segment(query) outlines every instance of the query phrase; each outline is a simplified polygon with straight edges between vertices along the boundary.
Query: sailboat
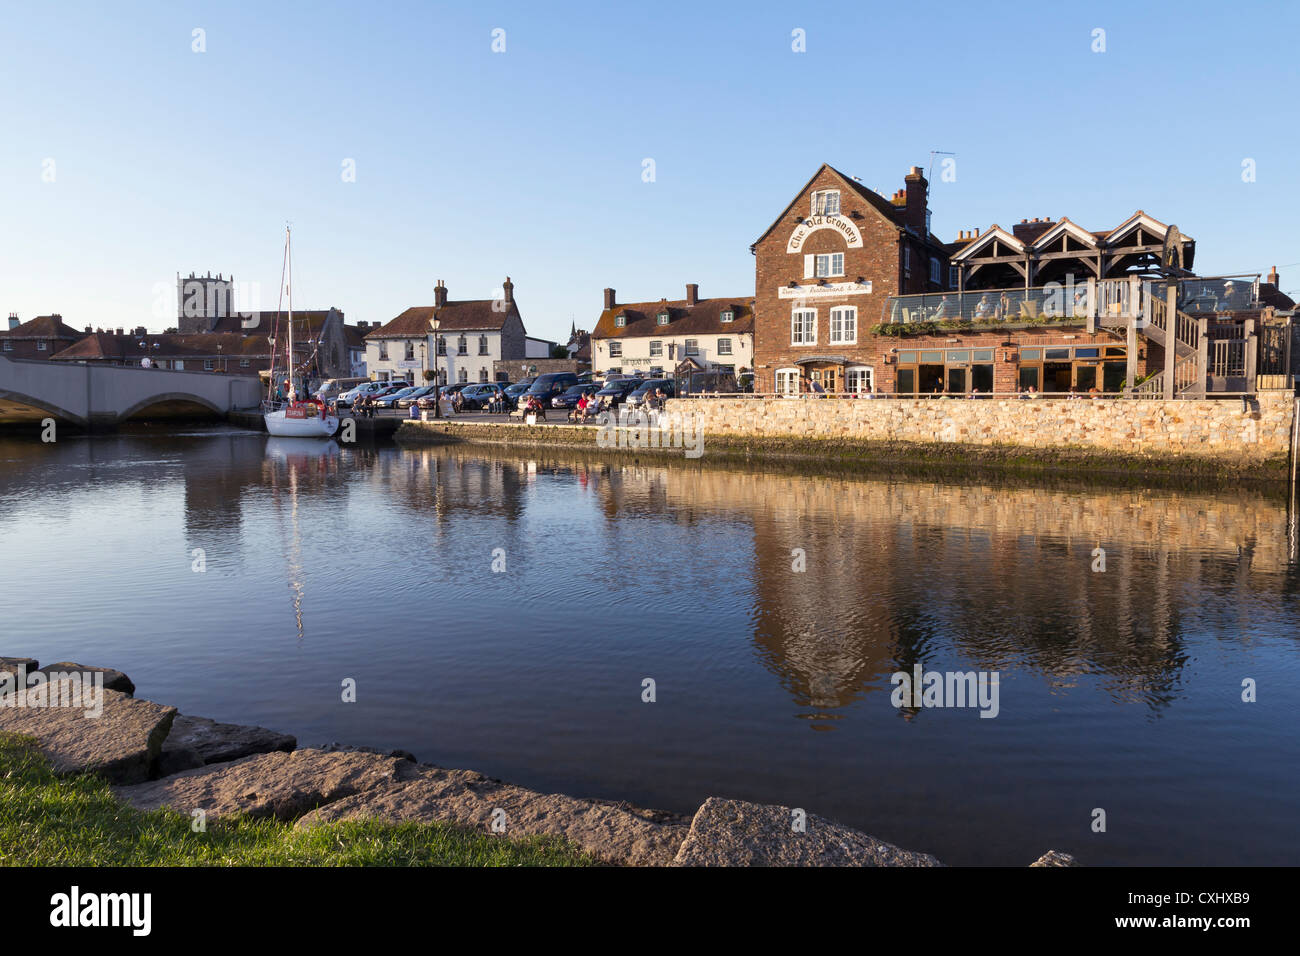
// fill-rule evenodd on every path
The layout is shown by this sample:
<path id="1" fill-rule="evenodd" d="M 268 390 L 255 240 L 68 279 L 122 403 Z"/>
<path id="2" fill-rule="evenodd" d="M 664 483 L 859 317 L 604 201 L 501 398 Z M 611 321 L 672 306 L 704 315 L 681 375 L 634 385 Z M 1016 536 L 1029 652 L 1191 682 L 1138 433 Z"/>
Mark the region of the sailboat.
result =
<path id="1" fill-rule="evenodd" d="M 339 419 L 326 403 L 313 397 L 300 400 L 293 348 L 292 282 L 291 239 L 290 230 L 287 226 L 280 296 L 280 304 L 284 304 L 287 290 L 287 330 L 286 367 L 287 373 L 285 401 L 276 401 L 276 354 L 274 350 L 275 337 L 272 338 L 272 354 L 267 399 L 263 405 L 265 428 L 271 436 L 328 439 L 338 430 Z M 277 322 L 273 336 L 277 333 L 280 310 L 277 305 Z"/>

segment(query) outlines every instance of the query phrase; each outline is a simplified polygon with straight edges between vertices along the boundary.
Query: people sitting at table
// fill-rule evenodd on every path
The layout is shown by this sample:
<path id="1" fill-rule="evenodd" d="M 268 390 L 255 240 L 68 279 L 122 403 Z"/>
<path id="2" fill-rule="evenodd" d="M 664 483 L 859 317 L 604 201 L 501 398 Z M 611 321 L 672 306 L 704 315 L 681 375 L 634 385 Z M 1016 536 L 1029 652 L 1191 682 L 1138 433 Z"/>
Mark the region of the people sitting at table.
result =
<path id="1" fill-rule="evenodd" d="M 993 317 L 994 307 L 987 293 L 981 297 L 976 307 L 975 314 L 975 319 L 987 319 Z"/>
<path id="2" fill-rule="evenodd" d="M 957 317 L 954 311 L 953 306 L 948 295 L 943 295 L 932 317 L 936 320 L 951 319 Z"/>

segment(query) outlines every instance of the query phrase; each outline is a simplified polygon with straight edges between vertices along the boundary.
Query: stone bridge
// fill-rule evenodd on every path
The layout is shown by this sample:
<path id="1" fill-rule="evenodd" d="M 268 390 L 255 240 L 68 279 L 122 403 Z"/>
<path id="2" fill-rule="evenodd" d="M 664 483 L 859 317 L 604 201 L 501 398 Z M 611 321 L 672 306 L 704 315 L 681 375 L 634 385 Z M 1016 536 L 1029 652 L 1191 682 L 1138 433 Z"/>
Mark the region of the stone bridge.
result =
<path id="1" fill-rule="evenodd" d="M 255 408 L 261 400 L 261 387 L 257 377 L 193 372 L 0 358 L 0 425 L 38 423 L 46 417 L 87 429 L 110 428 L 130 419 L 221 417 L 234 410 Z"/>

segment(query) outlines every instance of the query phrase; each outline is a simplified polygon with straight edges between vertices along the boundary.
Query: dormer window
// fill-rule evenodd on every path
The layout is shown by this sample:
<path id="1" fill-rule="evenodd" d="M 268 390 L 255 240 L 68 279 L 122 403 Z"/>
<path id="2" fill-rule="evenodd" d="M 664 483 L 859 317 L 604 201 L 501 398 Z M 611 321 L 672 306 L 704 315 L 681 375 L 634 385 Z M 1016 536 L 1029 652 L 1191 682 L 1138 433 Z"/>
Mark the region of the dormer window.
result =
<path id="1" fill-rule="evenodd" d="M 734 311 L 730 310 L 723 310 L 720 315 L 721 322 L 728 323 L 734 321 Z"/>
<path id="2" fill-rule="evenodd" d="M 615 318 L 615 326 L 621 328 L 626 326 L 627 318 L 626 313 L 619 313 Z"/>
<path id="3" fill-rule="evenodd" d="M 824 190 L 814 192 L 812 198 L 812 216 L 838 216 L 840 212 L 840 192 L 836 190 Z"/>
<path id="4" fill-rule="evenodd" d="M 657 314 L 657 324 L 661 326 L 668 325 L 670 320 L 670 312 L 664 311 Z"/>

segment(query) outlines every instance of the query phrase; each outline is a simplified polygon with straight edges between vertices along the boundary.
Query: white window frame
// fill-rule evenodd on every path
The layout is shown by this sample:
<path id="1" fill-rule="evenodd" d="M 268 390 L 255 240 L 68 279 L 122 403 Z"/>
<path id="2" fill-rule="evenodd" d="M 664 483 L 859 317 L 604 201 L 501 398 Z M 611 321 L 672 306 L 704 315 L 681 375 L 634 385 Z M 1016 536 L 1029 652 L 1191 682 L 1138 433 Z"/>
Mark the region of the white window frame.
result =
<path id="1" fill-rule="evenodd" d="M 845 391 L 857 394 L 862 394 L 861 382 L 856 387 L 851 384 L 851 376 L 858 375 L 865 373 L 865 384 L 870 386 L 873 394 L 875 393 L 874 370 L 873 366 L 859 365 L 846 366 L 844 371 L 845 379 Z"/>
<path id="2" fill-rule="evenodd" d="M 798 394 L 800 390 L 800 369 L 793 367 L 775 369 L 774 377 L 774 390 L 777 394 L 789 396 Z M 783 377 L 787 382 L 784 388 L 782 383 Z"/>
<path id="3" fill-rule="evenodd" d="M 722 323 L 730 323 L 734 321 L 734 310 L 724 310 L 721 314 L 720 318 Z"/>
<path id="4" fill-rule="evenodd" d="M 250 360 L 245 358 L 240 360 L 240 368 L 246 368 L 250 367 Z"/>
<path id="5" fill-rule="evenodd" d="M 621 328 L 626 326 L 626 314 L 619 314 L 615 316 L 615 326 Z"/>
<path id="6" fill-rule="evenodd" d="M 43 340 L 37 340 L 37 351 L 47 351 L 47 345 L 46 341 L 42 339 Z"/>
<path id="7" fill-rule="evenodd" d="M 481 367 L 479 371 L 479 383 L 489 383 L 489 374 L 487 369 Z"/>
<path id="8" fill-rule="evenodd" d="M 814 277 L 818 278 L 833 277 L 842 277 L 844 273 L 844 253 L 831 253 L 829 254 L 818 254 L 814 256 Z"/>
<path id="9" fill-rule="evenodd" d="M 795 307 L 791 313 L 791 346 L 815 346 L 817 342 L 817 309 L 799 308 Z M 802 323 L 795 325 L 801 317 L 811 317 L 811 328 L 810 337 L 800 339 L 799 335 L 803 330 Z"/>
<path id="10" fill-rule="evenodd" d="M 404 344 L 404 357 L 406 361 L 414 361 L 415 344 L 412 340 L 407 340 Z"/>
<path id="11" fill-rule="evenodd" d="M 812 216 L 838 216 L 841 210 L 840 195 L 840 190 L 817 190 L 812 195 L 811 212 Z"/>
<path id="12" fill-rule="evenodd" d="M 687 356 L 697 356 L 700 354 L 699 339 L 691 339 L 689 338 L 684 340 L 684 354 Z"/>
<path id="13" fill-rule="evenodd" d="M 205 371 L 215 371 L 215 361 L 211 359 L 205 359 L 203 364 Z"/>
<path id="14" fill-rule="evenodd" d="M 649 342 L 649 352 L 648 354 L 650 358 L 661 357 L 663 356 L 663 342 L 660 340 L 653 340 Z"/>
<path id="15" fill-rule="evenodd" d="M 465 335 L 458 336 L 457 345 L 457 356 L 468 356 L 468 341 Z"/>
<path id="16" fill-rule="evenodd" d="M 388 343 L 385 341 L 381 341 L 377 343 L 378 347 L 378 359 L 381 361 L 389 361 L 388 352 Z"/>
<path id="17" fill-rule="evenodd" d="M 479 348 L 478 355 L 483 356 L 490 354 L 489 347 L 489 341 L 487 336 L 482 333 L 479 337 Z"/>
<path id="18" fill-rule="evenodd" d="M 733 355 L 732 344 L 730 337 L 719 337 L 717 340 L 717 355 Z"/>
<path id="19" fill-rule="evenodd" d="M 622 358 L 622 343 L 619 341 L 609 341 L 609 354 L 611 358 Z"/>
<path id="20" fill-rule="evenodd" d="M 830 309 L 829 328 L 829 344 L 836 345 L 857 345 L 857 308 L 853 306 L 835 306 Z M 845 335 L 845 317 L 851 319 L 852 325 L 852 335 Z"/>
<path id="21" fill-rule="evenodd" d="M 658 326 L 667 326 L 672 318 L 669 312 L 662 312 L 657 314 L 656 318 Z"/>
<path id="22" fill-rule="evenodd" d="M 13 342 L 9 339 L 5 339 L 3 346 L 3 351 L 10 352 L 14 350 Z"/>

